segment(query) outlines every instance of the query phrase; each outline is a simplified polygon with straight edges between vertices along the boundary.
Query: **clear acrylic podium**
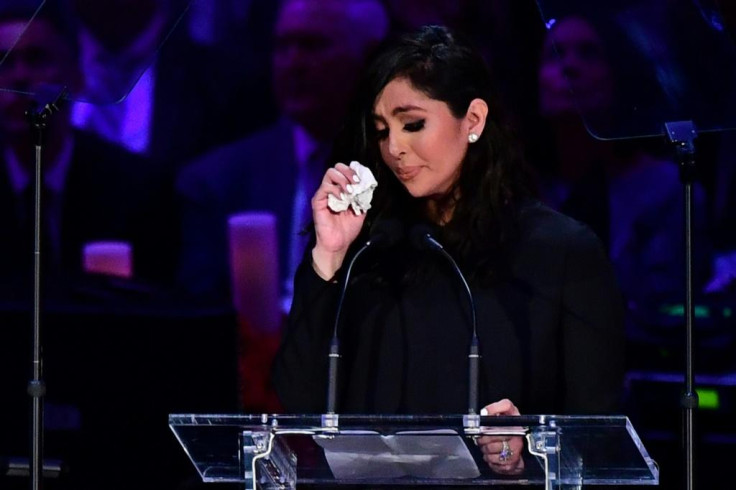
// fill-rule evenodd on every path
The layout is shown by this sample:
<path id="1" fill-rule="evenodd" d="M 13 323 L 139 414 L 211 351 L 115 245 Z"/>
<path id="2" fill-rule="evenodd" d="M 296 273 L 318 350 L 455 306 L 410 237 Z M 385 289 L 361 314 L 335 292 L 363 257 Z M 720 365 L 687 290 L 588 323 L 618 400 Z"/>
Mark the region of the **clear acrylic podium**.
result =
<path id="1" fill-rule="evenodd" d="M 659 485 L 659 472 L 655 462 L 650 458 L 628 418 L 624 416 L 578 416 L 532 415 L 509 417 L 466 415 L 233 415 L 171 414 L 169 425 L 204 482 L 239 482 L 249 489 L 292 489 L 299 485 L 341 486 L 346 485 L 373 487 L 446 486 L 541 485 L 546 489 L 579 488 L 585 485 Z M 473 438 L 480 435 L 497 435 L 505 437 L 521 437 L 525 439 L 524 470 L 515 475 L 495 474 L 483 460 Z"/>

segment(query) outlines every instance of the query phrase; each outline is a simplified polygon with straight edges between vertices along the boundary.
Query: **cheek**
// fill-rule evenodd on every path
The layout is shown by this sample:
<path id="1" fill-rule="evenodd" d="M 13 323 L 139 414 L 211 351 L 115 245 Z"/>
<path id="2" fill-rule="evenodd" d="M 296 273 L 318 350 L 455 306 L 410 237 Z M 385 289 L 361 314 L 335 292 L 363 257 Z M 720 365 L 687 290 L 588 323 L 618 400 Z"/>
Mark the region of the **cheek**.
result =
<path id="1" fill-rule="evenodd" d="M 561 83 L 564 78 L 562 75 L 562 71 L 557 63 L 547 63 L 540 69 L 538 81 L 539 81 L 540 92 L 544 93 L 546 90 L 550 90 Z"/>
<path id="2" fill-rule="evenodd" d="M 610 74 L 605 65 L 601 63 L 592 63 L 583 68 L 580 73 L 585 73 L 589 75 L 588 78 L 592 81 L 597 82 L 606 80 L 610 78 Z"/>
<path id="3" fill-rule="evenodd" d="M 442 159 L 437 157 L 447 150 L 446 145 L 442 143 L 448 141 L 448 134 L 444 131 L 425 131 L 420 133 L 416 133 L 414 137 L 408 145 L 412 154 L 416 155 L 422 161 L 431 163 Z"/>
<path id="4" fill-rule="evenodd" d="M 384 140 L 379 143 L 379 150 L 382 160 L 388 165 L 391 160 L 390 153 L 389 155 L 388 148 L 388 143 Z"/>

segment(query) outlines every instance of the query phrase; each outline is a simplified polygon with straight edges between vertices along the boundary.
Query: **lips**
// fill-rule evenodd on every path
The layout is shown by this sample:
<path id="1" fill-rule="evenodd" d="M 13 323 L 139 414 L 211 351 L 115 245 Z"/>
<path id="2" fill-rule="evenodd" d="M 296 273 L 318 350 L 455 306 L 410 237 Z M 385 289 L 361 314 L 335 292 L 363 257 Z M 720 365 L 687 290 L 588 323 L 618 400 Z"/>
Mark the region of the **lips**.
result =
<path id="1" fill-rule="evenodd" d="M 409 167 L 405 168 L 398 168 L 396 171 L 396 176 L 402 181 L 407 181 L 411 180 L 417 176 L 422 169 L 419 167 Z"/>

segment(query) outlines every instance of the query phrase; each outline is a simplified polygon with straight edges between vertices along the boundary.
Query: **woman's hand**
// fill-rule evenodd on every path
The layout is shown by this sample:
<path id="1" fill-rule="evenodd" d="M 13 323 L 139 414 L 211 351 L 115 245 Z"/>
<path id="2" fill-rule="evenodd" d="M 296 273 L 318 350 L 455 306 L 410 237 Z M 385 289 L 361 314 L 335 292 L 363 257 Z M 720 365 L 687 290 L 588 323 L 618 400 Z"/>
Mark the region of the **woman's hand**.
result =
<path id="1" fill-rule="evenodd" d="M 493 471 L 497 473 L 513 475 L 521 473 L 524 468 L 524 461 L 522 457 L 522 453 L 524 446 L 524 439 L 520 436 L 482 436 L 475 440 L 483 455 L 483 458 Z M 499 416 L 520 415 L 518 408 L 508 399 L 504 399 L 486 406 L 481 411 L 481 415 L 495 415 Z"/>
<path id="2" fill-rule="evenodd" d="M 365 219 L 365 214 L 357 215 L 350 209 L 339 213 L 333 212 L 328 206 L 328 195 L 332 194 L 336 197 L 349 193 L 348 186 L 356 184 L 358 180 L 356 172 L 343 163 L 338 163 L 333 167 L 328 169 L 311 202 L 316 235 L 316 244 L 312 252 L 313 266 L 318 275 L 326 280 L 330 280 L 341 266 L 349 247 L 359 234 Z"/>

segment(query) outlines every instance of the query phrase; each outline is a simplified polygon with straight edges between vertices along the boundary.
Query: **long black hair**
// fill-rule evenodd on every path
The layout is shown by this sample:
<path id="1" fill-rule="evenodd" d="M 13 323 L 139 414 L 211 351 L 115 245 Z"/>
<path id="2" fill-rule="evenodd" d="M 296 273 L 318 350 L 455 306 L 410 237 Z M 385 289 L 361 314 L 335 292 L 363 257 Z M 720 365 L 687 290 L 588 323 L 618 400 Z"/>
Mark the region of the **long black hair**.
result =
<path id="1" fill-rule="evenodd" d="M 489 111 L 484 129 L 478 141 L 470 145 L 461 166 L 459 179 L 444 199 L 439 202 L 440 209 L 452 209 L 451 218 L 439 231 L 444 244 L 469 275 L 489 279 L 494 273 L 503 248 L 513 227 L 513 211 L 517 203 L 529 194 L 525 181 L 525 167 L 521 151 L 504 111 L 487 64 L 478 51 L 461 36 L 442 26 L 425 26 L 417 32 L 405 35 L 385 48 L 372 63 L 365 77 L 353 121 L 354 135 L 361 163 L 372 169 L 379 182 L 374 198 L 372 219 L 397 218 L 407 226 L 428 220 L 424 202 L 411 196 L 382 161 L 379 149 L 373 114 L 376 99 L 387 84 L 396 78 L 405 78 L 417 89 L 433 99 L 445 102 L 456 118 L 464 117 L 472 100 L 479 98 L 488 103 Z"/>

